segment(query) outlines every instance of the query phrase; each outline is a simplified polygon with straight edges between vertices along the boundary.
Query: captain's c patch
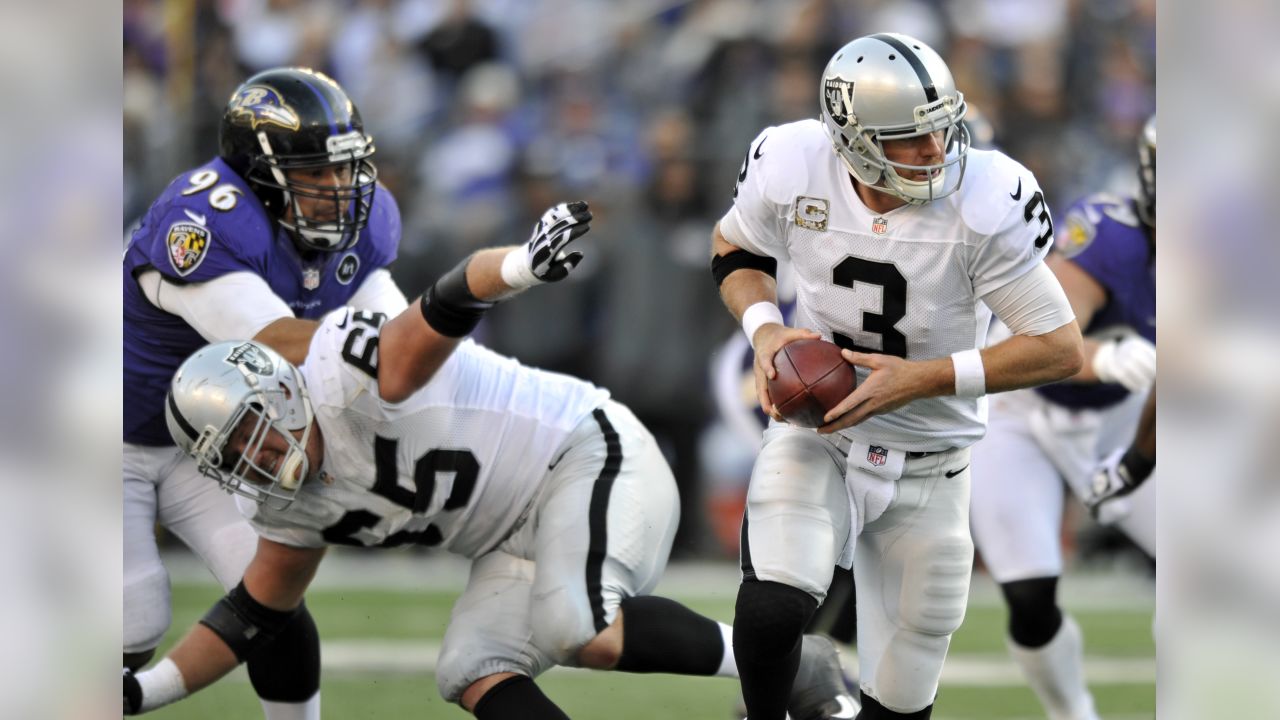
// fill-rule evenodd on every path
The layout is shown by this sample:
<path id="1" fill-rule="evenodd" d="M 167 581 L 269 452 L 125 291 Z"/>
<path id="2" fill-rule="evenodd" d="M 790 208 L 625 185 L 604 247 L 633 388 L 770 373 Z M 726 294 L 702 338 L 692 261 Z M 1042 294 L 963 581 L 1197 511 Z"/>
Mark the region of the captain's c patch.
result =
<path id="1" fill-rule="evenodd" d="M 194 271 L 203 260 L 207 252 L 210 239 L 210 231 L 206 227 L 190 222 L 183 221 L 173 224 L 169 229 L 166 241 L 170 263 L 176 272 L 182 277 Z"/>

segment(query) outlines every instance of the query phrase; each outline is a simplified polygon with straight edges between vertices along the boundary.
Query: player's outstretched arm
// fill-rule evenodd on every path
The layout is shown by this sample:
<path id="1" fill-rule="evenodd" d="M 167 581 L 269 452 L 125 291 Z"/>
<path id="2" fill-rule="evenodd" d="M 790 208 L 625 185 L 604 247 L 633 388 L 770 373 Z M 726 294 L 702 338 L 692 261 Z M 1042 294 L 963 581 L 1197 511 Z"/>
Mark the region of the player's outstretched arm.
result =
<path id="1" fill-rule="evenodd" d="M 722 300 L 736 320 L 742 324 L 744 332 L 755 351 L 754 376 L 759 403 L 763 411 L 775 419 L 783 420 L 769 397 L 768 381 L 777 375 L 772 359 L 785 344 L 803 339 L 820 339 L 820 335 L 812 330 L 787 327 L 777 303 L 775 260 L 751 254 L 728 241 L 716 224 L 712 237 L 712 274 L 718 285 Z"/>
<path id="2" fill-rule="evenodd" d="M 1085 362 L 1080 372 L 1069 379 L 1073 382 L 1090 383 L 1104 382 L 1121 384 L 1134 393 L 1144 391 L 1154 382 L 1156 371 L 1156 346 L 1140 335 L 1132 334 L 1117 339 L 1101 341 L 1089 338 L 1084 339 Z M 1061 284 L 1081 328 L 1087 328 L 1094 314 L 1103 308 L 1107 301 L 1107 289 L 1074 261 L 1052 252 L 1046 259 L 1046 263 Z"/>
<path id="3" fill-rule="evenodd" d="M 383 400 L 393 403 L 402 402 L 427 383 L 448 358 L 460 341 L 474 329 L 485 313 L 499 301 L 539 284 L 563 280 L 582 261 L 583 253 L 568 250 L 569 243 L 587 232 L 592 216 L 585 202 L 560 203 L 546 211 L 534 228 L 531 237 L 525 245 L 481 250 L 469 256 L 438 280 L 413 304 L 386 324 L 380 332 L 378 380 L 379 393 Z"/>
<path id="4" fill-rule="evenodd" d="M 136 675 L 126 670 L 124 676 L 124 713 L 130 715 L 147 712 L 179 700 L 211 684 L 228 673 L 252 654 L 255 649 L 271 639 L 288 623 L 300 606 L 305 592 L 324 554 L 324 548 L 296 548 L 260 538 L 257 549 L 241 583 L 215 604 L 199 623 L 155 666 Z"/>

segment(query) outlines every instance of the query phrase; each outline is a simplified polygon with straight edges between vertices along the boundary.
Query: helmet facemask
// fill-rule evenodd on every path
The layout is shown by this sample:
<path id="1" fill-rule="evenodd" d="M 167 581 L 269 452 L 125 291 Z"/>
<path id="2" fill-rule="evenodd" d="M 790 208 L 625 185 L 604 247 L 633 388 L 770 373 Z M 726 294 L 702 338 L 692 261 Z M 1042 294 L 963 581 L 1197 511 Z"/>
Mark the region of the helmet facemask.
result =
<path id="1" fill-rule="evenodd" d="M 294 437 L 278 418 L 273 418 L 274 410 L 258 401 L 244 403 L 227 428 L 219 430 L 206 429 L 193 449 L 197 468 L 208 477 L 215 479 L 226 490 L 277 510 L 283 510 L 290 505 L 310 470 L 306 449 L 307 443 L 311 436 L 311 423 L 307 423 L 300 438 Z M 271 468 L 257 464 L 256 459 L 274 429 L 288 444 L 288 450 Z M 238 456 L 223 456 L 228 444 L 245 422 L 251 425 L 243 450 Z"/>
<path id="2" fill-rule="evenodd" d="M 312 250 L 327 252 L 341 251 L 354 245 L 368 222 L 377 180 L 377 169 L 369 159 L 374 151 L 372 140 L 361 132 L 355 131 L 329 137 L 326 143 L 328 152 L 314 155 L 281 155 L 274 153 L 267 132 L 258 131 L 258 138 L 262 151 L 248 171 L 250 182 L 279 191 L 281 203 L 279 223 L 290 231 L 302 246 Z M 309 183 L 296 177 L 289 177 L 289 171 L 309 170 L 319 168 L 333 168 L 341 183 L 337 185 Z M 317 208 L 317 214 L 305 213 L 300 200 L 315 201 L 308 203 Z M 292 219 L 286 220 L 286 208 L 292 209 Z"/>
<path id="3" fill-rule="evenodd" d="M 914 205 L 920 205 L 950 195 L 959 189 L 965 172 L 971 139 L 967 126 L 962 122 L 967 106 L 961 93 L 957 91 L 954 96 L 945 96 L 938 101 L 914 107 L 914 125 L 874 126 L 860 124 L 855 115 L 850 115 L 843 127 L 824 117 L 826 127 L 836 152 L 851 173 L 863 184 Z M 940 162 L 929 165 L 914 165 L 892 161 L 886 155 L 883 142 L 887 140 L 904 140 L 939 131 L 944 133 L 942 141 L 944 156 Z M 909 176 L 921 172 L 928 173 L 929 177 L 913 181 Z"/>
<path id="4" fill-rule="evenodd" d="M 1139 187 L 1137 207 L 1138 215 L 1143 223 L 1154 228 L 1156 224 L 1156 125 L 1155 116 L 1152 116 L 1145 125 L 1138 143 L 1139 175 Z"/>

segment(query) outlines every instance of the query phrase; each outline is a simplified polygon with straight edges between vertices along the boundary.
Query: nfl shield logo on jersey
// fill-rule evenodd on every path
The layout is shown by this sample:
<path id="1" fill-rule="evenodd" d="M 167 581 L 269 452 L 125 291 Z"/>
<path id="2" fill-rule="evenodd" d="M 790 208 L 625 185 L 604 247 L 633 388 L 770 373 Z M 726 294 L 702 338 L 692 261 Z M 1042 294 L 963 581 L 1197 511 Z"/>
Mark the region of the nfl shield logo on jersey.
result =
<path id="1" fill-rule="evenodd" d="M 877 217 L 872 220 L 871 228 L 874 233 L 882 235 L 887 232 L 887 220 L 883 217 Z"/>
<path id="2" fill-rule="evenodd" d="M 302 282 L 304 289 L 309 290 L 314 290 L 319 286 L 321 273 L 318 268 L 307 268 L 303 269 Z"/>
<path id="3" fill-rule="evenodd" d="M 887 449 L 881 446 L 873 445 L 869 445 L 867 458 L 869 463 L 874 466 L 884 466 L 887 460 Z"/>

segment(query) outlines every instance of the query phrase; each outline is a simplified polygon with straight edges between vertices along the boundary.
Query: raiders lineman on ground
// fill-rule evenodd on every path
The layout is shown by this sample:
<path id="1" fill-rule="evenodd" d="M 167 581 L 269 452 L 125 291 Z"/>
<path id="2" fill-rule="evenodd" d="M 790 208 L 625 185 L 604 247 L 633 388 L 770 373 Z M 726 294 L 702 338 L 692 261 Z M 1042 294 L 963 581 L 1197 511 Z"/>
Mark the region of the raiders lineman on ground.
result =
<path id="1" fill-rule="evenodd" d="M 1098 716 L 1084 680 L 1083 640 L 1079 626 L 1057 606 L 1056 587 L 1064 566 L 1060 543 L 1065 481 L 1104 522 L 1114 522 L 1150 555 L 1155 556 L 1155 482 L 1134 491 L 1154 470 L 1154 404 L 1149 412 L 1151 431 L 1143 432 L 1135 449 L 1128 448 L 1156 373 L 1155 194 L 1155 117 L 1147 123 L 1139 143 L 1140 189 L 1137 198 L 1100 193 L 1088 196 L 1071 207 L 1048 263 L 1063 285 L 1076 317 L 1087 331 L 1085 368 L 1068 382 L 1002 395 L 992 401 L 988 436 L 973 449 L 974 484 L 971 521 L 976 544 L 992 577 L 999 583 L 1010 610 L 1008 648 L 1052 720 L 1095 720 Z"/>
<path id="2" fill-rule="evenodd" d="M 301 370 L 257 342 L 220 343 L 197 352 L 178 369 L 167 402 L 167 420 L 175 439 L 205 473 L 233 492 L 262 539 L 242 579 L 155 669 L 125 678 L 125 707 L 145 711 L 181 698 L 224 675 L 293 618 L 328 544 L 389 547 L 408 543 L 439 547 L 474 559 L 467 587 L 455 605 L 436 669 L 441 694 L 481 718 L 563 719 L 565 715 L 531 680 L 555 664 L 627 671 L 737 676 L 728 628 L 667 599 L 648 596 L 665 568 L 680 511 L 674 478 L 651 434 L 604 390 L 575 378 L 532 369 L 462 339 L 496 300 L 537 284 L 563 279 L 583 257 L 564 246 L 587 230 L 590 217 L 585 202 L 554 207 L 543 216 L 527 246 L 481 250 L 441 278 L 416 305 L 385 324 L 382 314 L 343 308 L 322 320 Z M 835 648 L 821 637 L 806 638 L 806 679 L 790 709 L 797 720 L 821 717 L 816 710 L 843 690 Z"/>
<path id="3" fill-rule="evenodd" d="M 752 340 L 761 405 L 774 417 L 753 472 L 743 524 L 742 581 L 737 600 L 733 642 L 751 720 L 782 720 L 805 624 L 825 595 L 834 563 L 855 569 L 862 718 L 927 718 L 931 713 L 949 640 L 964 616 L 973 552 L 968 526 L 969 446 L 984 435 L 983 395 L 1067 378 L 1081 369 L 1081 336 L 1061 287 L 1042 261 L 1054 237 L 1047 203 L 1032 173 L 1000 152 L 972 150 L 962 121 L 967 107 L 944 61 L 921 41 L 900 34 L 878 34 L 856 39 L 835 53 L 820 79 L 821 118 L 766 129 L 752 142 L 738 179 L 734 204 L 714 231 L 712 268 L 724 301 Z M 858 367 L 859 387 L 832 411 L 817 433 L 781 422 L 766 390 L 774 354 L 787 342 L 818 335 L 844 346 L 846 359 Z M 795 329 L 786 327 L 775 304 L 773 269 L 778 258 L 790 259 L 797 276 L 798 305 Z M 988 306 L 1016 333 L 998 345 L 984 349 Z"/>
<path id="4" fill-rule="evenodd" d="M 172 441 L 165 426 L 163 400 L 176 367 L 192 352 L 209 342 L 252 336 L 300 362 L 321 315 L 346 304 L 394 314 L 408 305 L 385 267 L 396 258 L 401 222 L 395 198 L 376 181 L 373 143 L 353 102 L 332 79 L 306 68 L 276 68 L 252 76 L 235 91 L 225 107 L 219 128 L 220 156 L 176 178 L 152 205 L 131 237 L 123 262 L 124 459 L 124 666 L 136 670 L 148 661 L 171 623 L 169 581 L 155 542 L 157 523 L 189 545 L 227 590 L 239 582 L 258 540 L 229 498 L 206 481 Z M 304 610 L 274 643 L 249 662 L 249 675 L 270 720 L 319 719 L 319 648 L 314 625 Z"/>

